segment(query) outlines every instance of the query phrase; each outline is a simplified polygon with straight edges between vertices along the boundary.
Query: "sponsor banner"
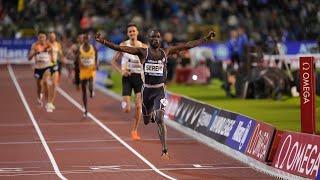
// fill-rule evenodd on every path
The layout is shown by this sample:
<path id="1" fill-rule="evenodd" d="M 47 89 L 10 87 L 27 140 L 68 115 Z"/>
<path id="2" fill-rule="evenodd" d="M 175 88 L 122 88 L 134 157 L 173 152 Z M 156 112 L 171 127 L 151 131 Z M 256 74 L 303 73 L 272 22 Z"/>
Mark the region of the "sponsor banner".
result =
<path id="1" fill-rule="evenodd" d="M 201 113 L 198 121 L 195 127 L 195 129 L 196 131 L 201 133 L 205 135 L 208 135 L 210 131 L 210 127 L 212 124 L 217 114 L 219 113 L 220 109 L 214 108 L 215 107 L 206 106 L 205 107 Z"/>
<path id="2" fill-rule="evenodd" d="M 180 104 L 180 100 L 181 98 L 180 96 L 169 93 L 166 93 L 166 99 L 168 100 L 168 104 L 166 108 L 165 115 L 168 118 L 172 120 L 175 120 L 176 119 L 176 115 L 175 115 L 178 108 Z"/>
<path id="3" fill-rule="evenodd" d="M 249 156 L 254 158 L 260 161 L 265 162 L 266 162 L 269 152 L 273 137 L 275 132 L 275 128 L 267 124 L 260 122 L 256 122 L 256 125 L 253 132 L 249 142 L 245 153 Z"/>
<path id="4" fill-rule="evenodd" d="M 284 132 L 285 131 L 277 130 L 276 130 L 274 135 L 271 147 L 269 151 L 270 151 L 267 159 L 267 162 L 273 162 L 275 156 L 279 145 L 282 137 L 282 135 Z"/>
<path id="5" fill-rule="evenodd" d="M 223 110 L 217 111 L 219 112 L 214 111 L 212 115 L 212 120 L 208 126 L 209 129 L 206 135 L 216 140 L 221 143 L 225 144 L 227 138 L 231 135 L 231 131 L 235 126 L 236 122 L 237 114 L 227 111 Z"/>
<path id="6" fill-rule="evenodd" d="M 226 145 L 234 149 L 243 153 L 244 153 L 246 149 L 251 136 L 255 128 L 256 124 L 255 120 L 249 118 L 241 115 L 238 115 L 235 120 L 236 121 L 231 130 L 230 134 L 227 138 L 226 143 Z"/>
<path id="7" fill-rule="evenodd" d="M 300 176 L 308 178 L 316 178 L 319 172 L 320 160 L 320 136 L 301 133 L 285 132 L 282 137 L 272 164 L 272 166 L 281 170 Z"/>
<path id="8" fill-rule="evenodd" d="M 28 54 L 32 44 L 36 41 L 36 40 L 32 38 L 27 38 L 29 39 L 0 39 L 0 63 L 3 62 L 28 62 Z"/>
<path id="9" fill-rule="evenodd" d="M 194 129 L 198 126 L 198 122 L 201 116 L 201 118 L 207 117 L 206 116 L 207 114 L 211 114 L 213 108 L 208 105 L 202 104 L 186 98 L 182 97 L 181 97 L 179 106 L 178 107 L 175 113 L 176 121 L 181 124 L 192 129 Z"/>
<path id="10" fill-rule="evenodd" d="M 316 103 L 315 105 L 316 99 L 315 95 L 316 93 L 316 87 L 314 63 L 314 58 L 312 57 L 300 57 L 300 100 L 301 128 L 301 132 L 305 133 L 314 134 L 315 134 L 316 130 Z"/>

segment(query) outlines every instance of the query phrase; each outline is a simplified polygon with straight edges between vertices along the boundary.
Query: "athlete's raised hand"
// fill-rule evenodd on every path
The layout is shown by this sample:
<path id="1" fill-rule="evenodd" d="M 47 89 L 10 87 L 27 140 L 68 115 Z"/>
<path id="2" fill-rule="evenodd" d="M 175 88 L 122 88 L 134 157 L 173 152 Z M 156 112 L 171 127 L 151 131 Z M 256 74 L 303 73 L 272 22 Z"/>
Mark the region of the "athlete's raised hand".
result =
<path id="1" fill-rule="evenodd" d="M 104 40 L 101 36 L 101 35 L 98 31 L 95 36 L 95 40 L 98 42 L 102 43 Z"/>
<path id="2" fill-rule="evenodd" d="M 211 40 L 215 37 L 215 32 L 214 31 L 210 31 L 206 37 L 205 37 L 208 41 Z"/>
<path id="3" fill-rule="evenodd" d="M 144 48 L 138 48 L 126 46 L 121 46 L 117 45 L 102 37 L 101 36 L 101 35 L 98 31 L 95 36 L 95 40 L 100 43 L 104 45 L 105 46 L 117 51 L 124 52 L 135 55 L 137 55 L 142 59 L 144 54 L 146 53 L 146 49 Z"/>
<path id="4" fill-rule="evenodd" d="M 179 44 L 181 45 L 172 46 L 166 49 L 167 54 L 173 54 L 179 51 L 189 49 L 197 46 L 203 43 L 205 43 L 211 40 L 215 37 L 215 33 L 214 31 L 210 31 L 207 36 L 204 36 L 203 38 L 185 43 Z"/>

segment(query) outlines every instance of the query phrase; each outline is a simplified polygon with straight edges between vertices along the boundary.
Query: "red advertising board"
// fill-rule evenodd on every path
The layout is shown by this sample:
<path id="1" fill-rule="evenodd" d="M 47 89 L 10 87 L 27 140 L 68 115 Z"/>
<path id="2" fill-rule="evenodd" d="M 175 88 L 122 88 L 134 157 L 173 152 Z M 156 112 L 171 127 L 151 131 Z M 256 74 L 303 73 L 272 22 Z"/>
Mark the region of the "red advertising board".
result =
<path id="1" fill-rule="evenodd" d="M 176 112 L 179 106 L 181 97 L 176 95 L 167 93 L 166 97 L 168 101 L 168 105 L 167 105 L 165 113 L 171 120 L 175 120 Z"/>
<path id="2" fill-rule="evenodd" d="M 260 161 L 265 162 L 268 156 L 269 151 L 272 141 L 275 130 L 275 128 L 267 124 L 260 122 L 257 121 L 256 124 L 257 123 L 254 131 L 250 139 L 249 143 L 247 147 L 246 152 L 247 155 L 256 159 Z"/>
<path id="3" fill-rule="evenodd" d="M 274 136 L 272 144 L 270 148 L 269 156 L 268 157 L 267 161 L 269 162 L 273 162 L 273 160 L 275 156 L 279 145 L 281 140 L 282 135 L 284 132 L 285 131 L 277 130 L 276 129 Z"/>
<path id="4" fill-rule="evenodd" d="M 316 89 L 315 90 L 316 84 L 315 78 L 314 63 L 314 57 L 300 57 L 300 99 L 301 121 L 301 132 L 312 134 L 315 134 L 316 130 L 316 103 L 315 99 Z"/>
<path id="5" fill-rule="evenodd" d="M 313 179 L 317 177 L 319 171 L 320 159 L 320 136 L 302 133 L 285 132 L 283 134 L 275 156 L 272 165 L 274 167 L 287 172 L 300 176 Z"/>

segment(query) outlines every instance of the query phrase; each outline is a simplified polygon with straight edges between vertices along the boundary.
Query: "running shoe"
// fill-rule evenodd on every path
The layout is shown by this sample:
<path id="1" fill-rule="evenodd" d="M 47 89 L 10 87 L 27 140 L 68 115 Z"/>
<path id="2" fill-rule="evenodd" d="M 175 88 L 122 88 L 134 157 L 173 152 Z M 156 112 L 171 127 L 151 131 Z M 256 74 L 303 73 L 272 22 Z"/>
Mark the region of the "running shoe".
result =
<path id="1" fill-rule="evenodd" d="M 168 152 L 163 152 L 161 156 L 161 160 L 170 160 L 170 156 L 169 156 Z"/>
<path id="2" fill-rule="evenodd" d="M 48 107 L 49 105 L 51 109 L 54 110 L 55 110 L 55 105 L 52 103 L 48 103 Z"/>
<path id="3" fill-rule="evenodd" d="M 53 112 L 53 110 L 51 106 L 49 104 L 51 103 L 47 103 L 45 107 L 47 112 Z"/>
<path id="4" fill-rule="evenodd" d="M 88 111 L 86 109 L 83 115 L 83 116 L 85 119 L 88 115 Z"/>
<path id="5" fill-rule="evenodd" d="M 137 131 L 131 131 L 131 137 L 133 141 L 138 140 L 140 140 L 142 138 L 138 135 Z"/>

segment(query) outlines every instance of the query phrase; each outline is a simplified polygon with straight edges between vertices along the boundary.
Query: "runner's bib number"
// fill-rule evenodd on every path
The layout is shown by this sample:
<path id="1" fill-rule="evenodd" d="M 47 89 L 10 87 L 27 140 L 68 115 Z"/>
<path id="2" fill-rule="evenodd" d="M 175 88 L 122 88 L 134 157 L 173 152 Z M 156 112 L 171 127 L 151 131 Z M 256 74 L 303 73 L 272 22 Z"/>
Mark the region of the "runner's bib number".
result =
<path id="1" fill-rule="evenodd" d="M 42 53 L 37 54 L 35 58 L 36 63 L 37 62 L 42 63 L 50 62 L 50 54 L 47 52 L 40 52 Z"/>
<path id="2" fill-rule="evenodd" d="M 163 69 L 164 65 L 163 64 L 159 64 L 145 63 L 145 73 L 155 74 L 159 75 L 163 75 Z"/>
<path id="3" fill-rule="evenodd" d="M 85 66 L 90 66 L 94 65 L 94 59 L 92 58 L 82 58 L 81 61 L 84 67 Z"/>

